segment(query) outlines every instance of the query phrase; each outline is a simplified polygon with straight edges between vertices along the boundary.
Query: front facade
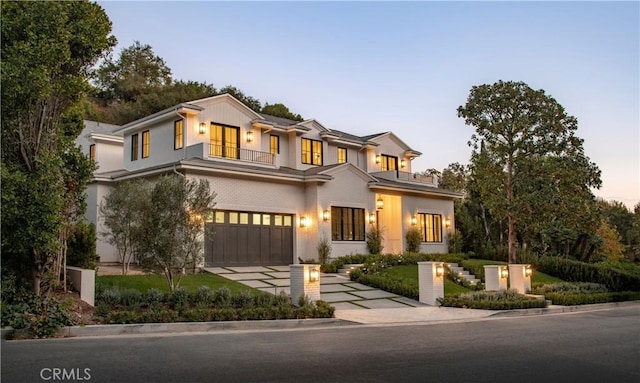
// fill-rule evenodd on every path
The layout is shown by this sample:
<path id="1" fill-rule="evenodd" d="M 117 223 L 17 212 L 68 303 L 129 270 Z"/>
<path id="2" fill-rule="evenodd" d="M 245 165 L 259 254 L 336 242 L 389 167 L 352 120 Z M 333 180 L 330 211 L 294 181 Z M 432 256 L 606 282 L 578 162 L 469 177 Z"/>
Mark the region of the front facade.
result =
<path id="1" fill-rule="evenodd" d="M 117 181 L 141 177 L 152 177 L 176 171 L 190 178 L 207 179 L 216 195 L 216 209 L 207 216 L 205 229 L 211 233 L 205 242 L 205 266 L 224 266 L 288 265 L 303 260 L 318 258 L 316 247 L 321 238 L 328 238 L 332 248 L 331 257 L 367 252 L 365 232 L 373 226 L 382 229 L 384 253 L 400 253 L 406 248 L 405 234 L 413 225 L 420 228 L 422 237 L 421 252 L 447 252 L 446 233 L 454 229 L 453 202 L 460 194 L 437 188 L 437 179 L 411 174 L 411 160 L 420 155 L 391 132 L 361 137 L 327 128 L 314 119 L 298 122 L 254 112 L 231 96 L 225 94 L 178 105 L 120 127 L 89 122 L 78 140 L 84 151 L 95 159 L 99 167 L 89 188 L 87 219 L 96 223 L 98 233 L 106 231 L 99 216 L 99 204 Z M 118 262 L 117 251 L 98 237 L 98 251 L 102 262 Z"/>

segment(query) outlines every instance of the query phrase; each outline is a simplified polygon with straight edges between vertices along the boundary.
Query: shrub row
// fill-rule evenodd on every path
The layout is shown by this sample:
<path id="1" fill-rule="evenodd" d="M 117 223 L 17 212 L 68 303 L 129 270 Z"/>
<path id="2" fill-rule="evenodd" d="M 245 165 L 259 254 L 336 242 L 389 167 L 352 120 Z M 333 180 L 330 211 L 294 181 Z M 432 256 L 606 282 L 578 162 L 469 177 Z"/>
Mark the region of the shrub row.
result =
<path id="1" fill-rule="evenodd" d="M 438 299 L 439 305 L 450 307 L 455 307 L 476 309 L 499 310 L 538 308 L 548 307 L 546 301 L 522 295 L 515 290 L 511 290 L 489 291 L 482 291 L 472 292 L 443 297 Z"/>
<path id="2" fill-rule="evenodd" d="M 571 283 L 565 282 L 559 283 L 540 284 L 536 283 L 532 285 L 532 294 L 545 295 L 551 293 L 569 293 L 573 294 L 580 293 L 604 293 L 609 291 L 604 285 L 595 283 L 585 282 L 573 282 Z"/>
<path id="3" fill-rule="evenodd" d="M 408 281 L 401 278 L 379 273 L 366 273 L 359 269 L 350 272 L 350 279 L 359 283 L 378 288 L 389 292 L 407 297 L 415 300 L 419 300 L 419 289 L 418 284 L 412 281 Z"/>
<path id="4" fill-rule="evenodd" d="M 640 291 L 624 291 L 622 292 L 608 292 L 592 293 L 582 292 L 578 293 L 556 292 L 552 292 L 544 294 L 546 299 L 551 300 L 553 304 L 560 305 L 576 305 L 600 303 L 611 302 L 617 302 L 635 300 L 640 300 Z"/>
<path id="5" fill-rule="evenodd" d="M 376 272 L 385 268 L 401 265 L 409 265 L 416 264 L 423 261 L 434 261 L 452 263 L 458 263 L 467 258 L 466 254 L 461 253 L 455 254 L 435 254 L 413 253 L 408 252 L 401 254 L 362 254 L 350 255 L 338 258 L 325 265 L 322 265 L 321 270 L 326 273 L 335 273 L 346 264 L 365 264 L 364 268 L 369 272 Z"/>

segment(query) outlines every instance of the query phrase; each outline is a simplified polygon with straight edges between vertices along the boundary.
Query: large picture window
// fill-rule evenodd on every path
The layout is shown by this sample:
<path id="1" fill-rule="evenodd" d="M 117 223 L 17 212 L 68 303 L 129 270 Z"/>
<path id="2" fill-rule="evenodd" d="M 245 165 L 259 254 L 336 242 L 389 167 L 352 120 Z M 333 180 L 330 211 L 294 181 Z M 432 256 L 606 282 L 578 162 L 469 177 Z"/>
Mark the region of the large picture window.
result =
<path id="1" fill-rule="evenodd" d="M 336 207 L 331 207 L 332 240 L 341 241 L 364 241 L 365 237 L 365 218 L 364 209 L 360 208 Z"/>
<path id="2" fill-rule="evenodd" d="M 182 149 L 183 147 L 184 129 L 184 120 L 178 120 L 174 122 L 174 150 Z"/>
<path id="3" fill-rule="evenodd" d="M 232 158 L 236 159 L 239 158 L 239 128 L 235 127 L 220 125 L 212 123 L 210 127 L 210 154 L 215 157 Z"/>
<path id="4" fill-rule="evenodd" d="M 422 242 L 442 242 L 442 216 L 438 214 L 418 213 L 418 221 L 420 228 Z"/>
<path id="5" fill-rule="evenodd" d="M 322 165 L 323 163 L 322 145 L 322 141 L 317 141 L 309 139 L 302 138 L 302 150 L 301 152 L 302 156 L 301 160 L 303 164 Z"/>

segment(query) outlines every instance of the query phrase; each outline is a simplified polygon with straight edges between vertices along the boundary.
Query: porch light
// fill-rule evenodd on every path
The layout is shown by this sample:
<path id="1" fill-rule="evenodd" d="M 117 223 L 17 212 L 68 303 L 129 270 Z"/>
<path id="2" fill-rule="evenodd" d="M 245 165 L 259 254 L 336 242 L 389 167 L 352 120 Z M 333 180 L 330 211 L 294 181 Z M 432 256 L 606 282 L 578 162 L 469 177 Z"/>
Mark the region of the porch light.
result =
<path id="1" fill-rule="evenodd" d="M 400 164 L 401 168 L 405 168 L 406 166 L 406 161 L 405 159 L 401 159 L 400 162 Z"/>
<path id="2" fill-rule="evenodd" d="M 202 135 L 206 133 L 206 123 L 204 122 L 200 122 L 199 126 L 198 133 Z"/>
<path id="3" fill-rule="evenodd" d="M 376 164 L 380 164 L 381 160 L 381 156 L 380 155 L 376 155 L 375 158 L 375 160 Z"/>
<path id="4" fill-rule="evenodd" d="M 309 282 L 317 282 L 319 279 L 319 271 L 317 268 L 313 268 L 308 270 L 309 275 L 308 276 Z"/>
<path id="5" fill-rule="evenodd" d="M 449 218 L 445 218 L 444 223 L 445 227 L 448 228 L 449 228 L 451 224 L 451 220 Z"/>
<path id="6" fill-rule="evenodd" d="M 309 226 L 309 218 L 305 216 L 302 216 L 300 219 L 300 228 L 305 228 Z"/>
<path id="7" fill-rule="evenodd" d="M 247 131 L 246 134 L 246 142 L 250 143 L 253 142 L 253 131 Z"/>
<path id="8" fill-rule="evenodd" d="M 411 226 L 416 226 L 417 224 L 417 218 L 415 215 L 410 217 L 410 222 Z"/>
<path id="9" fill-rule="evenodd" d="M 382 210 L 384 206 L 384 202 L 382 198 L 383 197 L 378 197 L 378 199 L 376 201 L 376 207 L 378 210 Z"/>
<path id="10" fill-rule="evenodd" d="M 525 277 L 531 277 L 532 273 L 532 269 L 531 265 L 526 265 L 524 269 L 524 273 Z"/>
<path id="11" fill-rule="evenodd" d="M 444 266 L 441 264 L 439 264 L 435 266 L 436 277 L 443 277 L 444 273 Z"/>
<path id="12" fill-rule="evenodd" d="M 500 278 L 505 279 L 509 278 L 508 277 L 509 272 L 508 271 L 508 267 L 504 266 L 500 268 Z"/>
<path id="13" fill-rule="evenodd" d="M 374 224 L 376 220 L 375 214 L 374 213 L 370 213 L 368 218 L 369 224 Z"/>
<path id="14" fill-rule="evenodd" d="M 330 220 L 330 211 L 328 210 L 324 210 L 322 214 L 323 221 L 327 222 L 328 221 Z"/>

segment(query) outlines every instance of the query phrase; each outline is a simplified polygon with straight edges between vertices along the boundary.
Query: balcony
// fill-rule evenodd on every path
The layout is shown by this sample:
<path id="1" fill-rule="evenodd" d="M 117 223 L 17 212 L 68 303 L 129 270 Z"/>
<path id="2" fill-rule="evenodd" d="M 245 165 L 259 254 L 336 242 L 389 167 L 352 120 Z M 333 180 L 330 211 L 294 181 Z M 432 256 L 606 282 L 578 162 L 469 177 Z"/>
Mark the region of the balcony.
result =
<path id="1" fill-rule="evenodd" d="M 269 165 L 275 165 L 275 155 L 271 153 L 245 149 L 234 147 L 209 144 L 209 157 L 219 158 L 254 163 Z"/>
<path id="2" fill-rule="evenodd" d="M 438 181 L 436 176 L 430 176 L 419 173 L 412 173 L 393 170 L 388 171 L 371 173 L 374 176 L 383 179 L 394 181 L 404 182 L 411 183 L 420 184 L 433 187 L 437 187 Z"/>

